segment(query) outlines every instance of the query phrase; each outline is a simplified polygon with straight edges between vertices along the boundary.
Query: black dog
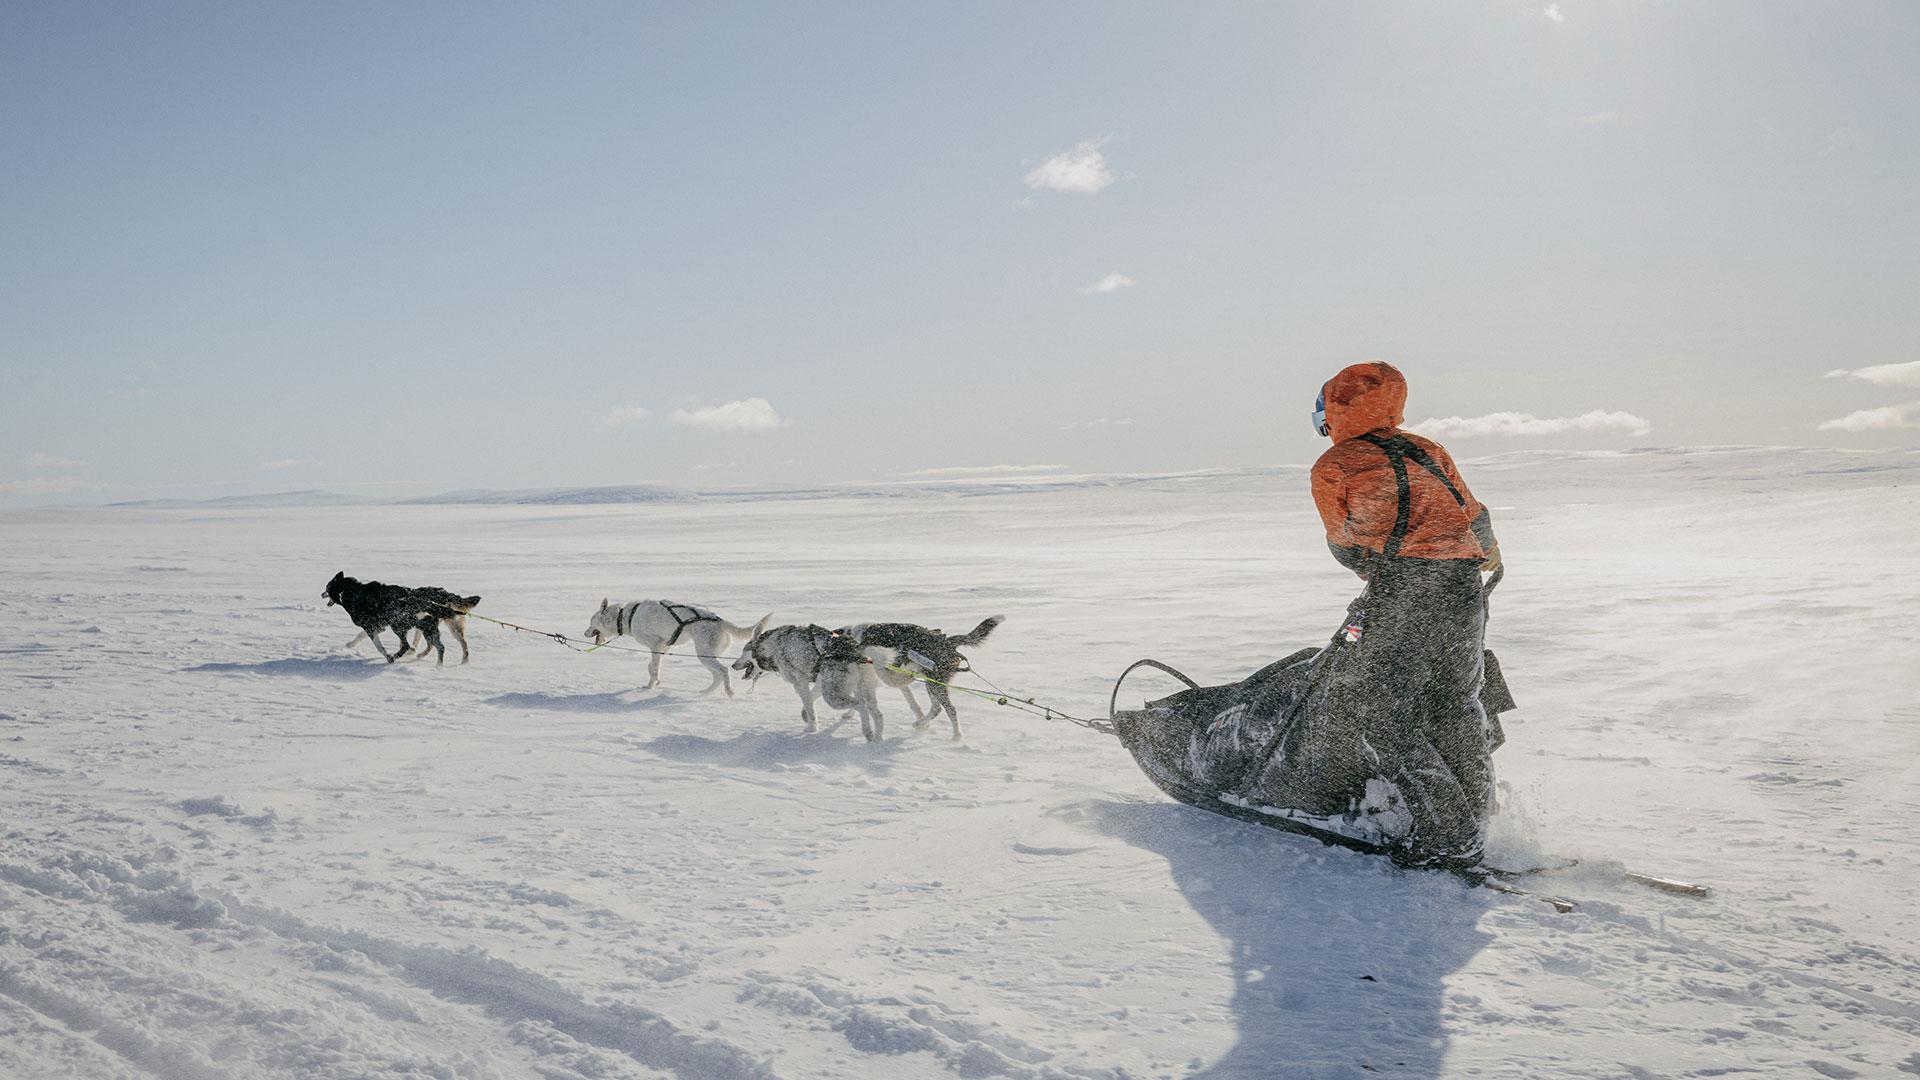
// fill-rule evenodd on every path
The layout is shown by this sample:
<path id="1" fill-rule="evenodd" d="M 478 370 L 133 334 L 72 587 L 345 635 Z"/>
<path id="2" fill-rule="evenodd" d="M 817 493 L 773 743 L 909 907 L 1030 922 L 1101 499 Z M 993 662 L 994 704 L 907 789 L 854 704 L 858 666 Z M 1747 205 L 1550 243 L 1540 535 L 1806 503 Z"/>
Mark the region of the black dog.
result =
<path id="1" fill-rule="evenodd" d="M 895 623 L 864 624 L 838 631 L 852 638 L 875 664 L 880 680 L 902 691 L 916 717 L 916 728 L 923 728 L 943 710 L 951 721 L 953 738 L 962 736 L 957 715 L 946 684 L 970 666 L 958 649 L 981 645 L 1003 620 L 1002 616 L 989 617 L 968 634 L 948 636 L 941 631 L 913 624 Z M 918 703 L 908 691 L 915 677 L 892 669 L 901 667 L 927 677 L 926 687 L 933 711 L 923 714 Z"/>
<path id="2" fill-rule="evenodd" d="M 468 650 L 463 630 L 465 613 L 479 602 L 480 596 L 461 597 L 439 587 L 409 588 L 372 581 L 362 583 L 341 571 L 330 580 L 322 594 L 329 604 L 344 607 L 353 623 L 365 633 L 389 664 L 412 650 L 408 642 L 409 631 L 419 631 L 424 643 L 418 649 L 423 656 L 428 644 L 437 652 L 437 662 L 444 662 L 445 649 L 438 631 L 439 621 L 448 620 L 462 644 L 464 664 Z M 399 651 L 389 655 L 379 637 L 381 630 L 392 630 L 400 639 Z"/>

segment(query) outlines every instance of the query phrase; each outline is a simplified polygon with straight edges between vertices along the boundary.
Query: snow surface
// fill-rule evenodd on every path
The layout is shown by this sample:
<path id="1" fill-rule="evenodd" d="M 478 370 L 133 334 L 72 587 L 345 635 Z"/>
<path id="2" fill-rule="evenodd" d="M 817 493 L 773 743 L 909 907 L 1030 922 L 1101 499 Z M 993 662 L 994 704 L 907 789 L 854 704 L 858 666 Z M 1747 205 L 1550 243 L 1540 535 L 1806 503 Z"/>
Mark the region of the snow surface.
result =
<path id="1" fill-rule="evenodd" d="M 913 729 L 897 693 L 883 691 L 889 741 L 869 747 L 845 721 L 805 736 L 792 692 L 772 679 L 734 699 L 695 696 L 708 676 L 684 655 L 664 665 L 665 690 L 643 692 L 644 657 L 574 651 L 476 621 L 470 666 L 382 665 L 318 594 L 333 571 L 483 594 L 479 613 L 577 634 L 603 595 L 708 604 L 739 622 L 913 620 L 960 631 L 997 612 L 1009 620 L 973 657 L 1006 688 L 1082 714 L 1100 713 L 1118 670 L 1147 655 L 1221 682 L 1331 633 L 1353 584 L 1325 553 L 1298 473 L 1231 473 L 998 494 L 577 506 L 194 506 L 11 511 L 0 529 L 0 1077 L 843 1077 L 1886 1076 L 1920 1072 L 1920 910 L 1912 903 L 1920 749 L 1920 455 L 1755 449 L 1515 456 L 1468 465 L 1469 481 L 1495 511 L 1510 565 L 1489 633 L 1523 708 L 1507 717 L 1501 861 L 1586 860 L 1537 884 L 1582 901 L 1573 914 L 1170 804 L 1108 737 L 962 698 L 963 742 Z M 1618 866 L 1712 883 L 1712 899 L 1674 897 L 1619 882 Z"/>

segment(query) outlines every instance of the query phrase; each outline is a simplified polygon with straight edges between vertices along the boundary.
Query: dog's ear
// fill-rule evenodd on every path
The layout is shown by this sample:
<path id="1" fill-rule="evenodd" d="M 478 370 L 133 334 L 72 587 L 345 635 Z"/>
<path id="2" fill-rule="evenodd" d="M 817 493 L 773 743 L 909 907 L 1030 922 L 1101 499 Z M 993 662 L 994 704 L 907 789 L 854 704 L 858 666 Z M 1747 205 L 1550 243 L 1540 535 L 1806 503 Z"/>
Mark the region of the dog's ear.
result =
<path id="1" fill-rule="evenodd" d="M 599 610 L 606 610 L 609 605 L 609 599 L 603 597 L 603 600 Z"/>

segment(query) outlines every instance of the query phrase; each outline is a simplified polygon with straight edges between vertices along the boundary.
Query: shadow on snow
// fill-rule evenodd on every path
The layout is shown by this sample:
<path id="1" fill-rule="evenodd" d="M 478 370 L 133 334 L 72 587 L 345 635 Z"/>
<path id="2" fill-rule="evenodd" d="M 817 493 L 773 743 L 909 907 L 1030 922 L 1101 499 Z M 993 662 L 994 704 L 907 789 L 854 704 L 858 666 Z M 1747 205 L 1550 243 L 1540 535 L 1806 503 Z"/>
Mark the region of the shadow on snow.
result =
<path id="1" fill-rule="evenodd" d="M 1477 924 L 1487 905 L 1483 895 L 1449 875 L 1399 871 L 1378 857 L 1325 847 L 1308 838 L 1282 834 L 1177 804 L 1094 801 L 1063 812 L 1084 826 L 1165 858 L 1176 887 L 1225 942 L 1235 984 L 1231 1004 L 1239 1034 L 1234 1047 L 1190 1080 L 1249 1080 L 1274 1076 L 1281 1067 L 1301 1076 L 1438 1076 L 1447 1050 L 1444 982 L 1492 940 Z"/>
<path id="2" fill-rule="evenodd" d="M 564 694 L 541 692 L 509 692 L 485 699 L 484 704 L 500 707 L 604 714 L 647 711 L 674 705 L 683 701 L 670 694 L 661 693 L 645 698 L 629 697 L 635 690 L 596 693 Z"/>
<path id="3" fill-rule="evenodd" d="M 384 662 L 350 657 L 332 657 L 320 659 L 289 658 L 250 663 L 206 663 L 183 669 L 188 672 L 252 675 L 289 676 L 328 680 L 357 680 L 373 677 L 393 666 Z"/>
<path id="4" fill-rule="evenodd" d="M 825 723 L 820 732 L 810 734 L 799 730 L 779 732 L 744 732 L 724 741 L 686 734 L 668 734 L 630 745 L 669 760 L 781 771 L 800 764 L 853 765 L 878 774 L 888 772 L 891 757 L 901 745 L 902 736 L 892 736 L 880 743 L 868 743 L 859 733 L 858 722 L 842 719 Z M 837 736 L 844 727 L 851 737 Z"/>

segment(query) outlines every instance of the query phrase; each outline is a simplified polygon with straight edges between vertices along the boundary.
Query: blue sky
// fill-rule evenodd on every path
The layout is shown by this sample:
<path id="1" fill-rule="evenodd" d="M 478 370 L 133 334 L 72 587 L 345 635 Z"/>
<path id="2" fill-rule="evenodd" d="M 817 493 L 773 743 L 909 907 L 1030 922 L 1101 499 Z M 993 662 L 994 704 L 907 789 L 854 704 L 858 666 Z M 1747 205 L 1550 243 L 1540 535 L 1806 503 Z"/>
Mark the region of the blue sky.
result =
<path id="1" fill-rule="evenodd" d="M 1410 375 L 1411 411 L 1464 456 L 1523 448 L 1754 443 L 1896 448 L 1920 439 L 1920 6 L 1890 3 L 1568 3 L 504 6 L 7 5 L 0 26 L 0 504 L 325 488 L 368 494 L 492 487 L 660 482 L 701 487 L 798 484 L 999 465 L 1133 472 L 1312 460 L 1321 448 L 1304 419 L 1318 384 L 1346 362 L 1385 357 Z"/>

